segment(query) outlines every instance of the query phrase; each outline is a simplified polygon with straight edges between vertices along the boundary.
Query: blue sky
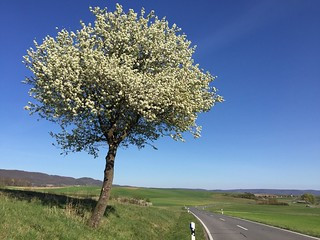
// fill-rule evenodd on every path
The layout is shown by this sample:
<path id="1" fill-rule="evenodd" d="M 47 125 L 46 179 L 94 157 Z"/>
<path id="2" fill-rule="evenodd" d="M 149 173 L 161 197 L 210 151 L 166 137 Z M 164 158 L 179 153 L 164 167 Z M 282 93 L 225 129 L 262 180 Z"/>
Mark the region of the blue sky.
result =
<path id="1" fill-rule="evenodd" d="M 150 146 L 139 151 L 133 146 L 119 151 L 116 160 L 114 184 L 154 187 L 177 187 L 219 189 L 246 188 L 275 188 L 320 189 L 320 113 L 319 109 L 320 97 L 320 13 L 320 0 L 236 1 L 186 0 L 182 1 L 131 0 L 133 1 L 119 1 L 126 10 L 130 8 L 139 11 L 143 5 L 147 11 L 154 10 L 159 17 L 166 16 L 171 24 L 176 23 L 194 44 L 198 46 L 194 58 L 205 69 L 218 76 L 215 84 L 227 101 L 214 107 L 210 112 L 199 116 L 198 123 L 203 126 L 202 138 L 195 140 L 189 136 L 186 143 L 176 142 L 168 138 L 160 139 L 157 143 L 158 150 L 153 150 Z M 80 28 L 79 20 L 86 22 L 93 22 L 93 17 L 87 7 L 98 6 L 114 9 L 116 1 L 88 1 L 66 0 L 62 1 L 18 0 L 1 0 L 0 5 L 1 36 L 0 41 L 0 104 L 1 109 L 0 128 L 0 168 L 42 172 L 53 174 L 77 177 L 86 176 L 101 179 L 104 167 L 104 155 L 107 149 L 102 149 L 99 158 L 95 159 L 86 153 L 77 153 L 61 157 L 60 150 L 50 145 L 54 140 L 49 136 L 48 131 L 58 130 L 57 126 L 36 117 L 31 117 L 23 109 L 29 99 L 27 92 L 29 87 L 20 82 L 30 74 L 21 61 L 28 48 L 33 46 L 33 39 L 40 40 L 47 35 L 55 36 L 57 27 L 72 30 Z"/>

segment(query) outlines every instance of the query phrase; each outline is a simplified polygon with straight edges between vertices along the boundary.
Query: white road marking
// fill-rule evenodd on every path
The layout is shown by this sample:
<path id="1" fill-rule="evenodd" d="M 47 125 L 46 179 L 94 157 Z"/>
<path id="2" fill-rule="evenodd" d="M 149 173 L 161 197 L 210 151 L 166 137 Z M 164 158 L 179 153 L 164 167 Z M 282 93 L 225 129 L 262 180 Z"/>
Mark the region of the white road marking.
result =
<path id="1" fill-rule="evenodd" d="M 245 219 L 236 217 L 228 216 L 235 219 L 237 219 L 242 220 L 248 222 L 260 225 L 272 228 L 280 230 L 291 233 L 302 236 L 307 237 L 313 239 L 320 240 L 320 238 L 315 237 L 299 233 L 285 229 L 284 229 L 277 227 L 261 223 L 252 221 Z"/>
<path id="2" fill-rule="evenodd" d="M 218 218 L 222 221 L 224 221 L 226 220 L 222 218 Z"/>
<path id="3" fill-rule="evenodd" d="M 248 229 L 243 227 L 239 225 L 235 225 L 238 227 L 244 230 L 248 231 Z"/>
<path id="4" fill-rule="evenodd" d="M 305 237 L 307 237 L 311 239 L 320 240 L 320 238 L 315 237 L 300 233 L 277 227 L 261 223 L 252 221 L 245 219 L 231 216 L 227 216 L 231 218 L 240 220 L 264 226 L 276 229 L 287 232 L 298 235 Z M 209 236 L 209 240 L 213 240 L 213 236 L 212 238 L 211 234 L 208 229 L 205 225 L 201 220 L 200 218 L 196 216 L 193 212 L 190 211 L 202 224 L 207 232 L 208 236 Z M 238 225 L 237 225 L 238 227 L 242 228 L 244 228 Z M 213 216 L 215 215 L 210 215 Z M 249 229 L 244 229 L 247 230 Z"/>
<path id="5" fill-rule="evenodd" d="M 209 240 L 214 240 L 210 232 L 202 220 L 191 211 L 190 212 L 198 219 L 205 229 L 209 238 Z"/>

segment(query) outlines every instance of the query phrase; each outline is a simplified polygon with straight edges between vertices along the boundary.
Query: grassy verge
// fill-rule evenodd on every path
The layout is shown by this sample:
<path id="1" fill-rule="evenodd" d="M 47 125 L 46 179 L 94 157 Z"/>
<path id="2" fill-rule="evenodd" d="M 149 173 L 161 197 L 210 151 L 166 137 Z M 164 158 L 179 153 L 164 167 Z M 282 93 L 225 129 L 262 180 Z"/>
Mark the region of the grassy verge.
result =
<path id="1" fill-rule="evenodd" d="M 31 191 L 15 190 L 0 190 L 0 239 L 24 239 L 28 240 L 43 239 L 128 239 L 139 239 L 143 240 L 156 239 L 189 239 L 189 223 L 196 220 L 180 208 L 143 207 L 138 205 L 120 204 L 112 201 L 107 210 L 101 226 L 96 230 L 87 227 L 86 224 L 95 201 L 91 199 L 66 196 L 62 194 L 58 195 L 51 193 L 44 193 Z M 199 233 L 197 239 L 205 239 Z"/>

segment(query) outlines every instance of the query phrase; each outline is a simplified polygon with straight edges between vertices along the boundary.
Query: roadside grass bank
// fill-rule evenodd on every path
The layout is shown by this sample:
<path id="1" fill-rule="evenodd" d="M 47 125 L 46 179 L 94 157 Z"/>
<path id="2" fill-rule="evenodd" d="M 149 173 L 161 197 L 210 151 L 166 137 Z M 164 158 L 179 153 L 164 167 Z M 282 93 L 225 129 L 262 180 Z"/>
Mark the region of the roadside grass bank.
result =
<path id="1" fill-rule="evenodd" d="M 30 191 L 24 190 L 0 189 L 0 239 L 24 239 L 28 240 L 45 239 L 117 239 L 121 240 L 134 239 L 148 240 L 151 239 L 188 239 L 190 236 L 189 223 L 192 221 L 197 222 L 198 228 L 201 226 L 193 217 L 180 207 L 146 207 L 129 204 L 121 204 L 112 200 L 108 207 L 104 218 L 100 227 L 95 230 L 86 226 L 87 221 L 95 204 L 95 200 L 88 198 L 59 194 Z M 199 232 L 196 239 L 205 240 L 203 234 Z M 76 195 L 75 191 L 71 194 Z"/>
<path id="2" fill-rule="evenodd" d="M 306 207 L 306 204 L 298 204 L 291 200 L 287 199 L 279 200 L 288 203 L 288 206 L 282 205 L 262 205 L 253 200 L 233 198 L 229 196 L 225 196 L 221 195 L 215 195 L 213 204 L 207 207 L 206 210 L 217 213 L 221 213 L 221 209 L 223 209 L 224 214 L 258 222 L 290 230 L 317 237 L 320 237 L 320 207 L 316 206 Z"/>

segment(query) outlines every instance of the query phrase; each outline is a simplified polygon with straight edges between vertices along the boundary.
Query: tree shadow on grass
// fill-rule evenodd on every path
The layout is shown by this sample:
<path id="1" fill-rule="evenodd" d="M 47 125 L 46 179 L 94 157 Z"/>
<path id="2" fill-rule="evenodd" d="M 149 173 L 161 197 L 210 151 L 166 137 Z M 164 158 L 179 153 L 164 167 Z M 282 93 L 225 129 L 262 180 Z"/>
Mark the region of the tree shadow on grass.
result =
<path id="1" fill-rule="evenodd" d="M 0 189 L 0 193 L 3 193 L 8 196 L 22 201 L 22 200 L 30 202 L 33 201 L 40 201 L 42 205 L 53 207 L 58 207 L 62 209 L 66 209 L 70 204 L 81 211 L 77 211 L 79 212 L 87 211 L 92 212 L 96 205 L 97 201 L 93 199 L 89 198 L 79 198 L 71 197 L 63 195 L 49 193 L 45 193 L 32 191 L 21 190 L 5 189 Z M 113 213 L 115 216 L 119 217 L 114 206 L 107 206 L 104 216 L 108 216 Z"/>

